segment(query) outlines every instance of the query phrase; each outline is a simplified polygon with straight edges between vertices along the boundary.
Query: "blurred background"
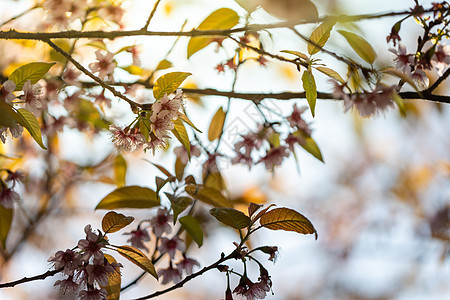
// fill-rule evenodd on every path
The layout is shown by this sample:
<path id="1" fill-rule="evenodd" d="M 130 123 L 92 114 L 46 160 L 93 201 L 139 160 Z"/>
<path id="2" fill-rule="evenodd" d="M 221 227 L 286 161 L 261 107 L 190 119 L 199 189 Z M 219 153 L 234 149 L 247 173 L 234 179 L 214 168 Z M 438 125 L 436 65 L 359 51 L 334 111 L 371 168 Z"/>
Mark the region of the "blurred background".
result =
<path id="1" fill-rule="evenodd" d="M 323 153 L 324 164 L 303 150 L 297 152 L 297 162 L 292 156 L 271 174 L 260 164 L 249 170 L 246 166 L 232 165 L 225 159 L 218 161 L 231 198 L 242 197 L 250 201 L 294 208 L 309 218 L 319 233 L 319 239 L 287 232 L 258 231 L 251 245 L 277 245 L 281 252 L 275 264 L 268 265 L 273 284 L 273 294 L 266 299 L 446 299 L 450 297 L 450 126 L 450 106 L 423 101 L 405 101 L 406 117 L 402 117 L 396 108 L 368 120 L 351 111 L 345 114 L 341 101 L 318 100 L 315 119 L 307 112 L 305 117 L 314 130 L 312 135 Z M 14 159 L 0 157 L 2 167 L 19 168 L 27 173 L 27 183 L 20 186 L 22 197 L 7 244 L 14 251 L 0 259 L 0 281 L 4 282 L 45 272 L 49 268 L 48 257 L 57 250 L 72 248 L 84 235 L 83 228 L 87 223 L 98 229 L 105 211 L 93 211 L 98 202 L 115 188 L 111 157 L 115 150 L 106 132 L 89 129 L 82 131 L 65 127 L 47 141 L 52 152 L 40 151 L 28 137 L 0 145 L 1 152 Z M 186 59 L 187 39 L 168 37 L 130 37 L 106 42 L 109 51 L 115 51 L 130 44 L 138 45 L 142 69 L 153 70 L 164 57 L 172 62 L 173 68 L 155 72 L 155 78 L 169 71 L 192 72 L 186 87 L 213 88 L 224 91 L 231 90 L 233 79 L 232 72 L 218 73 L 215 67 L 228 59 L 234 48 L 227 40 L 219 51 L 212 45 Z M 182 26 L 187 30 L 194 28 L 213 11 L 226 6 L 245 16 L 246 11 L 235 1 L 179 0 L 163 0 L 150 26 L 153 31 L 179 31 Z M 241 92 L 302 92 L 300 73 L 289 64 L 270 59 L 266 68 L 251 62 L 240 68 L 235 90 Z M 161 164 L 173 171 L 174 157 L 172 150 L 179 143 L 173 139 L 168 151 L 123 154 L 127 163 L 126 184 L 154 187 L 154 177 L 162 174 L 146 160 Z M 207 236 L 203 246 L 191 245 L 188 253 L 204 267 L 234 249 L 232 242 L 240 239 L 235 232 L 214 222 L 204 209 L 209 222 L 204 229 Z M 332 14 L 367 14 L 408 10 L 414 6 L 414 1 L 406 0 L 391 1 L 317 0 L 316 5 L 320 16 Z M 239 135 L 255 129 L 261 118 L 252 102 L 232 98 L 230 114 L 227 118 L 221 151 L 230 154 Z M 394 65 L 386 40 L 391 28 L 401 17 L 391 17 L 339 25 L 359 33 L 370 42 L 378 54 L 376 67 Z M 28 61 L 51 61 L 44 45 L 32 42 L 0 40 L 0 69 L 6 77 L 10 70 Z M 226 276 L 216 271 L 211 271 L 179 289 L 157 299 L 224 299 Z M 0 290 L 0 299 L 73 299 L 72 295 L 62 296 L 52 286 L 57 277 Z M 219 105 L 225 106 L 227 99 L 212 95 L 187 100 L 186 108 L 195 125 L 206 133 L 212 117 Z M 277 54 L 282 50 L 306 51 L 306 44 L 287 29 L 277 29 L 262 37 L 266 51 Z M 155 1 L 124 1 L 123 29 L 142 28 Z M 55 209 L 30 227 L 29 212 L 34 212 L 43 199 L 44 179 L 50 163 L 57 178 L 50 188 Z M 45 13 L 39 9 L 5 25 L 0 29 L 43 30 L 40 21 Z M 299 106 L 307 104 L 305 99 L 282 101 L 268 99 L 263 102 L 267 109 L 267 115 L 275 120 L 281 115 L 289 115 L 295 102 Z M 126 125 L 133 117 L 126 104 L 114 99 L 111 108 L 102 107 L 102 115 L 120 125 Z M 0 0 L 0 23 L 33 6 L 35 2 Z M 141 283 L 122 293 L 122 299 L 131 299 L 163 288 L 148 275 Z M 402 24 L 401 41 L 411 52 L 421 31 L 413 19 Z M 337 33 L 333 32 L 326 48 L 353 57 L 354 53 Z M 260 8 L 251 14 L 252 23 L 269 23 L 281 20 Z M 122 281 L 125 285 L 141 273 L 138 268 L 121 260 L 124 267 Z M 94 60 L 95 47 L 79 47 L 76 57 L 86 65 Z M 346 65 L 320 53 L 322 61 L 342 75 L 346 73 Z M 205 157 L 192 159 L 189 171 L 199 178 Z M 318 91 L 332 92 L 332 84 L 324 77 L 317 77 Z M 139 78 L 122 70 L 116 70 L 115 80 L 129 82 Z M 120 211 L 139 219 L 148 218 L 149 212 L 138 210 Z M 151 99 L 151 91 L 141 89 L 135 99 Z M 447 79 L 436 92 L 448 95 L 450 91 Z M 307 36 L 314 28 L 313 24 L 296 27 Z M 117 55 L 119 65 L 128 65 L 131 57 Z M 126 243 L 127 236 L 112 236 L 115 244 Z M 61 107 L 55 104 L 49 109 L 56 115 L 61 114 Z M 213 147 L 202 134 L 198 138 L 208 147 Z M 426 8 L 433 1 L 419 1 Z M 430 82 L 439 75 L 429 72 Z M 271 1 L 265 1 L 265 8 L 270 9 Z M 257 268 L 249 273 L 257 278 Z M 232 278 L 232 288 L 239 282 Z"/>

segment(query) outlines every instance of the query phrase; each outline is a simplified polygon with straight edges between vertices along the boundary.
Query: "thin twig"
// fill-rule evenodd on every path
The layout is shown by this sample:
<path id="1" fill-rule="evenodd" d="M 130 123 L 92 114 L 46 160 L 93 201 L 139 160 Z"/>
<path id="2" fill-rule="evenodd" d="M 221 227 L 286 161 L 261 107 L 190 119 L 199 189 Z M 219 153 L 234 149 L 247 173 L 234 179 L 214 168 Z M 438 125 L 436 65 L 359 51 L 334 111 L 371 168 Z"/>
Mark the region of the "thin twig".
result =
<path id="1" fill-rule="evenodd" d="M 440 83 L 447 79 L 450 74 L 450 68 L 448 68 L 441 77 L 438 78 L 426 91 L 430 93 L 438 87 Z"/>
<path id="2" fill-rule="evenodd" d="M 49 40 L 42 39 L 45 42 L 55 50 L 66 58 L 78 69 L 91 78 L 101 86 L 104 88 L 109 90 L 113 95 L 126 101 L 131 106 L 132 110 L 137 107 L 141 106 L 141 105 L 133 101 L 119 92 L 111 86 L 107 84 L 102 80 L 98 77 L 94 75 L 74 59 L 73 59 L 71 55 L 66 52 L 55 44 Z"/>
<path id="3" fill-rule="evenodd" d="M 147 20 L 145 25 L 140 29 L 143 30 L 148 30 L 148 27 L 156 11 L 158 6 L 161 1 L 162 0 L 157 0 Z"/>
<path id="4" fill-rule="evenodd" d="M 39 280 L 43 280 L 48 277 L 53 276 L 63 270 L 63 268 L 56 270 L 48 271 L 39 275 L 38 275 L 31 277 L 25 277 L 19 280 L 14 281 L 0 284 L 0 288 L 4 288 L 13 287 L 19 284 Z"/>
<path id="5" fill-rule="evenodd" d="M 0 28 L 1 27 L 21 17 L 35 9 L 40 7 L 41 6 L 37 4 L 24 11 L 15 16 L 14 16 L 0 24 Z"/>
<path id="6" fill-rule="evenodd" d="M 296 25 L 311 24 L 321 22 L 328 20 L 337 20 L 341 23 L 395 16 L 411 14 L 411 11 L 396 12 L 376 14 L 368 14 L 348 16 L 349 15 L 330 16 L 307 20 L 291 22 L 281 22 L 269 24 L 256 24 L 225 30 L 196 30 L 175 32 L 138 30 L 116 31 L 78 31 L 74 30 L 55 32 L 19 32 L 15 30 L 4 31 L 0 31 L 0 39 L 17 39 L 40 40 L 45 40 L 58 38 L 65 39 L 87 38 L 92 39 L 113 39 L 121 37 L 138 36 L 184 36 L 188 37 L 199 36 L 228 36 L 233 33 L 252 31 L 256 31 L 279 28 L 291 28 Z M 424 13 L 441 11 L 442 9 L 437 10 L 430 9 L 423 12 Z"/>
<path id="7" fill-rule="evenodd" d="M 217 268 L 220 264 L 230 259 L 238 257 L 240 255 L 236 250 L 227 256 L 223 256 L 218 260 L 214 263 L 201 269 L 201 270 L 188 276 L 184 279 L 178 283 L 170 287 L 160 291 L 158 291 L 152 294 L 135 299 L 133 300 L 141 300 L 154 298 L 161 295 L 169 292 L 176 289 L 183 287 L 184 284 L 193 279 L 212 269 L 213 269 Z"/>

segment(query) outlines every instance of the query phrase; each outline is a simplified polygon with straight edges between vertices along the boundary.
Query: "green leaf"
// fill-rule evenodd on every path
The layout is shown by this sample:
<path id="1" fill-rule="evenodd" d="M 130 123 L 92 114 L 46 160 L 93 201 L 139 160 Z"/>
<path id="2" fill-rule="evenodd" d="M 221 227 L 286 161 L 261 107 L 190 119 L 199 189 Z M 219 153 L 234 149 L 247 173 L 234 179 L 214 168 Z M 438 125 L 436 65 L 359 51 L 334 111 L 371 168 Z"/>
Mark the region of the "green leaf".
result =
<path id="1" fill-rule="evenodd" d="M 374 64 L 373 63 L 376 57 L 376 53 L 372 47 L 365 39 L 358 35 L 353 33 L 342 30 L 338 30 L 339 33 L 346 39 L 349 44 L 358 55 L 364 60 L 370 64 Z"/>
<path id="2" fill-rule="evenodd" d="M 108 285 L 106 286 L 101 286 L 101 287 L 106 289 L 107 293 L 108 293 L 107 300 L 119 300 L 120 298 L 121 286 L 121 276 L 119 272 L 108 272 L 107 277 L 108 275 Z M 110 264 L 114 263 L 118 263 L 117 262 L 114 257 L 110 255 L 105 253 L 104 256 Z"/>
<path id="3" fill-rule="evenodd" d="M 157 279 L 158 279 L 158 275 L 157 274 L 154 266 L 150 259 L 141 251 L 140 250 L 130 246 L 126 245 L 117 248 L 116 251 L 123 256 L 133 263 L 138 266 L 145 271 L 150 274 Z"/>
<path id="4" fill-rule="evenodd" d="M 299 213 L 294 210 L 286 208 L 276 208 L 268 212 L 267 212 L 261 216 L 260 221 L 261 226 L 273 230 L 277 230 L 292 231 L 297 232 L 303 234 L 315 234 L 316 240 L 318 236 L 317 232 L 312 224 L 306 217 Z"/>
<path id="5" fill-rule="evenodd" d="M 165 94 L 169 95 L 177 89 L 187 77 L 191 75 L 191 73 L 183 72 L 172 72 L 164 75 L 158 78 L 155 83 L 153 89 L 153 93 L 154 97 L 158 100 L 162 98 Z"/>
<path id="6" fill-rule="evenodd" d="M 203 242 L 203 231 L 199 223 L 196 218 L 190 215 L 188 215 L 179 219 L 180 224 L 198 245 L 200 247 L 202 246 Z"/>
<path id="7" fill-rule="evenodd" d="M 342 77 L 335 71 L 329 68 L 325 67 L 316 67 L 317 70 L 330 77 L 334 79 L 342 84 L 344 84 L 346 83 Z"/>
<path id="8" fill-rule="evenodd" d="M 124 187 L 118 188 L 109 194 L 101 200 L 95 209 L 109 209 L 132 208 L 149 208 L 161 205 L 158 199 L 156 193 L 152 189 L 144 187 L 136 186 L 128 186 Z"/>
<path id="9" fill-rule="evenodd" d="M 6 241 L 8 234 L 10 230 L 13 217 L 13 209 L 11 208 L 6 208 L 2 205 L 0 203 L 0 240 L 2 248 L 3 249 L 7 249 L 5 248 L 6 244 Z"/>
<path id="10" fill-rule="evenodd" d="M 181 113 L 179 114 L 179 118 L 193 128 L 197 131 L 201 133 L 203 132 L 197 128 L 190 120 L 185 114 Z"/>
<path id="11" fill-rule="evenodd" d="M 315 116 L 315 108 L 317 96 L 317 91 L 315 81 L 312 73 L 310 68 L 307 69 L 309 70 L 305 70 L 302 76 L 303 87 L 306 93 L 306 97 L 313 117 Z"/>
<path id="12" fill-rule="evenodd" d="M 241 229 L 245 228 L 249 226 L 251 222 L 250 218 L 240 211 L 233 208 L 214 208 L 210 210 L 210 214 L 216 218 L 219 221 L 225 224 L 226 225 L 236 229 Z"/>
<path id="13" fill-rule="evenodd" d="M 189 159 L 190 157 L 190 142 L 188 134 L 185 127 L 183 123 L 180 119 L 177 118 L 177 119 L 173 121 L 175 127 L 171 130 L 174 135 L 180 142 L 186 150 L 188 154 Z"/>
<path id="14" fill-rule="evenodd" d="M 41 148 L 46 149 L 47 149 L 44 145 L 42 139 L 41 131 L 39 123 L 35 116 L 30 112 L 25 109 L 21 108 L 17 110 L 16 118 L 17 116 L 17 122 L 25 128 L 26 128 L 35 141 L 36 141 Z"/>
<path id="15" fill-rule="evenodd" d="M 9 80 L 12 80 L 16 85 L 16 91 L 21 90 L 24 84 L 29 80 L 31 81 L 31 84 L 35 84 L 41 79 L 42 79 L 49 70 L 55 63 L 33 62 L 22 66 L 17 69 L 10 75 Z"/>
<path id="16" fill-rule="evenodd" d="M 208 137 L 209 141 L 213 141 L 221 136 L 221 135 L 223 131 L 224 121 L 225 123 L 226 114 L 223 109 L 224 108 L 220 107 L 212 118 L 208 132 Z"/>
<path id="17" fill-rule="evenodd" d="M 17 114 L 14 110 L 12 106 L 3 101 L 0 100 L 0 126 L 8 127 L 12 127 L 12 128 L 17 126 Z"/>
<path id="18" fill-rule="evenodd" d="M 211 205 L 215 207 L 232 207 L 231 202 L 222 195 L 218 190 L 208 187 L 197 186 L 192 184 L 185 186 L 185 191 L 193 197 L 207 204 Z"/>
<path id="19" fill-rule="evenodd" d="M 325 45 L 330 36 L 330 33 L 333 27 L 336 23 L 336 21 L 325 21 L 325 22 L 318 26 L 312 33 L 309 40 L 315 44 L 309 43 L 308 44 L 308 52 L 311 56 L 319 52 L 321 48 Z"/>
<path id="20" fill-rule="evenodd" d="M 109 233 L 113 233 L 118 231 L 127 226 L 134 220 L 134 217 L 128 216 L 112 211 L 110 211 L 103 217 L 102 222 L 102 228 L 105 234 Z"/>
<path id="21" fill-rule="evenodd" d="M 301 133 L 302 137 L 300 137 L 300 141 L 299 143 L 301 147 L 311 154 L 316 158 L 322 162 L 324 162 L 321 152 L 317 144 L 312 137 L 309 136 Z"/>
<path id="22" fill-rule="evenodd" d="M 301 52 L 297 51 L 283 50 L 280 52 L 288 53 L 296 56 L 304 60 L 305 61 L 309 61 L 309 57 L 305 54 Z"/>
<path id="23" fill-rule="evenodd" d="M 145 116 L 140 118 L 139 121 L 139 129 L 141 133 L 144 137 L 146 141 L 148 141 L 150 132 L 151 132 L 151 123 L 148 117 L 147 116 L 148 113 L 145 113 Z"/>
<path id="24" fill-rule="evenodd" d="M 173 211 L 173 220 L 174 224 L 175 224 L 178 217 L 188 206 L 192 204 L 192 199 L 188 197 L 175 197 L 174 195 L 167 193 L 165 193 L 171 203 L 171 207 Z"/>
<path id="25" fill-rule="evenodd" d="M 74 107 L 72 111 L 76 119 L 90 124 L 94 127 L 100 129 L 108 129 L 111 123 L 103 118 L 100 113 L 91 101 L 81 98 L 77 98 L 78 105 Z"/>
<path id="26" fill-rule="evenodd" d="M 115 157 L 114 164 L 114 178 L 117 186 L 120 187 L 125 186 L 126 182 L 127 163 L 123 156 L 119 154 Z"/>
<path id="27" fill-rule="evenodd" d="M 239 16 L 234 10 L 227 8 L 220 8 L 209 15 L 195 30 L 224 30 L 229 29 L 233 27 L 238 24 L 239 20 Z M 188 43 L 187 52 L 187 58 L 189 58 L 195 53 L 200 50 L 204 48 L 214 41 L 214 38 L 208 37 L 191 37 Z"/>
<path id="28" fill-rule="evenodd" d="M 171 62 L 165 59 L 161 61 L 160 61 L 155 70 L 155 71 L 167 69 L 172 67 L 174 65 Z"/>

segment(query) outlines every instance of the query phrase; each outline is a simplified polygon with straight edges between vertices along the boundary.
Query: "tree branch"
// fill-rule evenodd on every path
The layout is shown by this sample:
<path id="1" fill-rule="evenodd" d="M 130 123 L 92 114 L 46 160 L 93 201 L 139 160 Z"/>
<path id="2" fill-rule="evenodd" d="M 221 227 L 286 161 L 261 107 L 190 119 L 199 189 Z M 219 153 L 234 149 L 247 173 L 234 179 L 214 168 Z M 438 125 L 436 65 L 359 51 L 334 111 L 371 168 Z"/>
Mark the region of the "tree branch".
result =
<path id="1" fill-rule="evenodd" d="M 63 39 L 77 39 L 81 38 L 96 39 L 113 39 L 121 37 L 138 36 L 168 36 L 166 37 L 181 36 L 191 37 L 198 36 L 229 36 L 230 34 L 249 31 L 256 31 L 279 28 L 290 28 L 297 25 L 310 24 L 321 22 L 328 20 L 336 20 L 342 23 L 349 22 L 353 22 L 363 20 L 368 20 L 386 17 L 412 14 L 411 11 L 402 11 L 400 12 L 395 12 L 376 14 L 365 14 L 349 16 L 350 15 L 327 16 L 309 20 L 281 22 L 269 24 L 256 24 L 225 30 L 196 30 L 175 32 L 159 31 L 148 31 L 144 29 L 137 30 L 115 31 L 78 31 L 74 30 L 55 32 L 19 32 L 12 29 L 8 31 L 0 31 L 0 39 L 17 39 L 40 40 L 46 40 L 58 38 Z M 430 9 L 422 11 L 423 13 L 436 12 L 444 9 Z"/>
<path id="2" fill-rule="evenodd" d="M 162 0 L 157 0 L 147 20 L 145 25 L 140 29 L 143 30 L 148 30 L 148 27 L 153 17 L 156 12 L 158 6 L 161 1 Z"/>
<path id="3" fill-rule="evenodd" d="M 448 68 L 443 75 L 436 80 L 426 91 L 430 93 L 438 87 L 440 83 L 441 83 L 446 79 L 447 79 L 450 74 L 450 68 Z"/>
<path id="4" fill-rule="evenodd" d="M 0 284 L 0 288 L 4 288 L 13 287 L 19 284 L 39 280 L 43 280 L 48 277 L 53 276 L 63 270 L 63 268 L 60 268 L 62 269 L 48 271 L 39 275 L 38 275 L 31 277 L 25 277 L 19 280 L 14 281 Z"/>
<path id="5" fill-rule="evenodd" d="M 94 75 L 74 59 L 73 59 L 71 55 L 66 52 L 55 44 L 49 40 L 44 39 L 41 41 L 44 41 L 56 51 L 62 55 L 66 58 L 78 69 L 91 78 L 101 86 L 106 89 L 107 89 L 114 94 L 113 95 L 122 99 L 126 101 L 131 107 L 133 111 L 135 108 L 140 106 L 140 104 L 136 103 L 113 88 L 113 87 L 106 83 L 98 77 Z"/>
<path id="6" fill-rule="evenodd" d="M 222 255 L 222 257 L 214 263 L 201 269 L 201 270 L 188 276 L 184 279 L 178 283 L 170 287 L 163 290 L 161 290 L 149 295 L 134 299 L 135 300 L 141 300 L 154 298 L 161 295 L 169 292 L 176 289 L 183 287 L 184 284 L 193 279 L 212 269 L 216 268 L 222 263 L 230 259 L 235 258 L 240 256 L 240 255 L 236 250 L 227 256 Z"/>

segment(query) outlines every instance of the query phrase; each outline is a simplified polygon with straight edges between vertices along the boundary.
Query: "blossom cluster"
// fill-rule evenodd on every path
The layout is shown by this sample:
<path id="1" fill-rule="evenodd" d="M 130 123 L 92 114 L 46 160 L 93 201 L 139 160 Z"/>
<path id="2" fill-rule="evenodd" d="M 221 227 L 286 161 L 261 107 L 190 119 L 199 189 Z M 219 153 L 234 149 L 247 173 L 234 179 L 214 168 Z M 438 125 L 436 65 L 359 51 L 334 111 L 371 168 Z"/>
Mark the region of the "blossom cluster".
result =
<path id="1" fill-rule="evenodd" d="M 55 282 L 54 286 L 59 286 L 63 293 L 75 293 L 79 290 L 82 289 L 78 294 L 78 298 L 82 300 L 99 300 L 106 299 L 108 294 L 104 287 L 108 285 L 108 277 L 115 273 L 120 274 L 120 268 L 123 265 L 114 262 L 110 263 L 105 257 L 103 250 L 108 243 L 104 236 L 100 232 L 96 233 L 92 231 L 91 225 L 87 225 L 84 229 L 87 238 L 79 240 L 77 247 L 63 251 L 56 252 L 48 261 L 52 263 L 55 270 L 60 270 L 67 278 Z"/>
<path id="2" fill-rule="evenodd" d="M 148 114 L 149 118 L 141 117 L 145 119 L 137 123 L 134 127 L 129 126 L 123 129 L 118 126 L 113 124 L 109 128 L 112 133 L 112 139 L 117 149 L 133 152 L 142 148 L 145 150 L 149 149 L 154 151 L 158 148 L 163 148 L 167 145 L 164 139 L 169 137 L 168 133 L 175 127 L 173 121 L 177 119 L 180 114 L 180 110 L 183 104 L 183 96 L 182 91 L 178 89 L 175 95 L 170 97 L 166 94 L 160 99 L 154 102 L 151 106 L 151 110 Z M 139 125 L 142 121 L 144 126 L 148 126 L 147 130 L 150 132 L 148 137 L 144 136 Z M 143 111 L 140 115 L 147 115 L 147 112 Z"/>
<path id="3" fill-rule="evenodd" d="M 116 4 L 112 1 L 102 1 L 80 0 L 75 1 L 71 0 L 45 0 L 43 6 L 47 13 L 47 21 L 48 25 L 52 24 L 61 29 L 65 29 L 69 27 L 70 24 L 78 20 L 83 20 L 87 18 L 88 14 L 93 17 L 95 16 L 115 23 L 121 25 L 124 12 L 120 5 Z"/>
<path id="4" fill-rule="evenodd" d="M 176 235 L 171 237 L 167 236 L 172 232 L 171 224 L 173 217 L 166 208 L 159 208 L 155 216 L 151 219 L 149 221 L 152 232 L 156 239 L 157 250 L 161 256 L 167 254 L 169 258 L 169 267 L 157 270 L 158 276 L 162 277 L 161 284 L 167 284 L 171 282 L 177 283 L 182 280 L 183 271 L 187 275 L 192 274 L 194 266 L 199 266 L 199 264 L 196 260 L 186 257 L 185 250 L 186 250 L 184 241 Z M 131 236 L 128 240 L 134 247 L 149 251 L 147 247 L 144 243 L 150 241 L 150 236 L 147 229 L 142 229 L 139 225 L 137 229 L 125 234 Z M 179 261 L 175 263 L 174 262 L 177 252 L 181 252 L 183 258 Z"/>
<path id="5" fill-rule="evenodd" d="M 241 136 L 241 140 L 234 144 L 234 148 L 236 155 L 232 160 L 233 164 L 243 163 L 247 165 L 250 169 L 253 164 L 264 163 L 266 170 L 271 170 L 275 167 L 281 165 L 284 159 L 290 156 L 291 152 L 294 152 L 294 146 L 297 144 L 304 145 L 306 142 L 305 138 L 310 137 L 312 132 L 307 122 L 303 119 L 302 114 L 308 109 L 305 107 L 298 108 L 295 103 L 292 113 L 286 119 L 290 128 L 289 134 L 281 141 L 280 134 L 274 128 L 274 124 L 264 125 L 259 125 L 256 132 L 250 132 Z M 263 148 L 263 145 L 267 145 L 270 147 L 265 147 L 263 155 L 258 159 L 254 160 L 252 153 Z"/>

